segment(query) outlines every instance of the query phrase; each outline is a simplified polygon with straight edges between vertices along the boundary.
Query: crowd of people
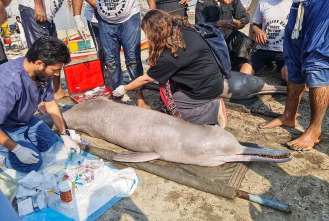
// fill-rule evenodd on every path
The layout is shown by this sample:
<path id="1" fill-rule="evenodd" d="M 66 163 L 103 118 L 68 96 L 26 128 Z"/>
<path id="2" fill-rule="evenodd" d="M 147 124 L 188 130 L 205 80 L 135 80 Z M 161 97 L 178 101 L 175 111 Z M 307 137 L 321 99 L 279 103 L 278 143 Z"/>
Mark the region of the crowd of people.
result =
<path id="1" fill-rule="evenodd" d="M 99 57 L 103 66 L 106 83 L 113 88 L 113 100 L 117 102 L 125 102 L 124 95 L 127 91 L 135 90 L 137 99 L 137 106 L 148 108 L 143 96 L 142 86 L 158 80 L 164 112 L 196 124 L 219 126 L 224 129 L 227 122 L 224 103 L 218 96 L 222 93 L 224 76 L 213 54 L 212 49 L 188 21 L 186 15 L 186 7 L 189 0 L 168 1 L 162 0 L 148 0 L 150 11 L 141 19 L 140 7 L 137 0 L 118 1 L 88 0 L 85 12 L 89 30 L 95 42 Z M 283 80 L 287 83 L 288 91 L 284 112 L 282 116 L 259 125 L 260 128 L 271 128 L 279 126 L 292 127 L 297 126 L 297 113 L 303 92 L 309 87 L 311 118 L 310 125 L 300 137 L 287 143 L 290 148 L 296 150 L 310 150 L 320 141 L 322 123 L 329 104 L 329 43 L 328 39 L 329 27 L 329 2 L 325 0 L 259 0 L 254 15 L 251 19 L 239 0 L 229 0 L 205 1 L 199 0 L 196 9 L 196 23 L 206 23 L 217 28 L 223 36 L 227 45 L 224 52 L 229 54 L 233 70 L 237 65 L 242 73 L 255 74 L 264 66 L 275 61 Z M 0 146 L 9 151 L 9 160 L 15 170 L 27 172 L 39 169 L 43 161 L 40 153 L 49 149 L 61 142 L 67 149 L 74 148 L 79 152 L 79 147 L 70 137 L 57 104 L 56 100 L 68 95 L 60 86 L 60 71 L 64 65 L 70 62 L 70 53 L 65 43 L 57 38 L 56 26 L 53 20 L 64 0 L 40 1 L 42 0 L 27 1 L 21 0 L 19 5 L 20 17 L 16 18 L 15 31 L 25 34 L 28 50 L 25 56 L 9 62 L 4 54 L 2 42 L 0 45 Z M 143 74 L 140 46 L 141 33 L 140 28 L 144 31 L 149 42 L 149 56 L 146 60 L 151 68 Z M 85 28 L 81 19 L 82 0 L 73 0 L 74 20 L 81 37 L 86 38 Z M 40 106 L 41 102 L 58 130 L 59 137 L 42 121 L 33 115 Z M 132 82 L 124 86 L 120 60 L 120 50 L 123 46 L 126 66 Z M 0 0 L 0 24 L 6 20 L 5 7 L 9 5 L 10 0 Z M 250 22 L 255 40 L 238 31 Z"/>
<path id="2" fill-rule="evenodd" d="M 224 129 L 227 123 L 226 112 L 223 100 L 217 97 L 223 92 L 224 74 L 213 54 L 212 48 L 188 21 L 186 11 L 187 0 L 172 2 L 148 0 L 150 11 L 141 19 L 140 7 L 136 0 L 112 3 L 104 0 L 88 0 L 85 12 L 90 32 L 96 44 L 96 48 L 103 67 L 105 81 L 113 90 L 113 100 L 120 103 L 125 102 L 124 95 L 127 91 L 136 91 L 137 107 L 149 108 L 144 99 L 142 89 L 145 84 L 159 81 L 163 112 L 196 124 L 218 126 Z M 302 136 L 288 143 L 293 150 L 308 150 L 313 148 L 316 143 L 320 142 L 322 122 L 329 104 L 329 44 L 327 40 L 329 27 L 329 3 L 324 0 L 308 0 L 304 1 L 292 0 L 260 0 L 252 20 L 239 0 L 199 1 L 196 10 L 196 23 L 205 23 L 219 29 L 227 46 L 223 52 L 229 54 L 232 64 L 234 60 L 241 67 L 240 71 L 247 74 L 255 74 L 268 63 L 275 61 L 283 80 L 288 84 L 288 92 L 285 109 L 282 116 L 271 121 L 261 124 L 259 128 L 271 128 L 279 126 L 293 127 L 297 126 L 297 112 L 301 97 L 306 87 L 309 87 L 311 114 L 311 123 Z M 60 85 L 60 71 L 64 65 L 70 62 L 70 54 L 65 43 L 57 38 L 56 26 L 53 20 L 64 0 L 48 1 L 34 0 L 36 1 L 21 1 L 19 7 L 20 15 L 17 19 L 16 30 L 25 33 L 27 44 L 29 49 L 25 56 L 9 62 L 3 60 L 0 69 L 0 145 L 10 151 L 9 160 L 17 171 L 29 171 L 39 168 L 42 162 L 40 152 L 47 150 L 58 142 L 64 142 L 65 146 L 77 147 L 69 137 L 58 107 L 55 101 L 67 95 Z M 32 115 L 40 106 L 41 102 L 59 131 L 61 140 L 40 120 Z M 143 74 L 140 47 L 141 27 L 149 42 L 149 56 L 146 60 L 151 68 Z M 86 38 L 86 32 L 81 17 L 82 0 L 73 0 L 74 21 L 81 36 Z M 123 46 L 126 66 L 132 82 L 124 86 L 120 59 L 120 50 Z M 250 22 L 256 42 L 238 30 Z M 3 11 L 8 2 L 1 0 L 0 10 Z M 23 21 L 20 25 L 20 16 Z M 173 17 L 170 12 L 175 12 Z"/>

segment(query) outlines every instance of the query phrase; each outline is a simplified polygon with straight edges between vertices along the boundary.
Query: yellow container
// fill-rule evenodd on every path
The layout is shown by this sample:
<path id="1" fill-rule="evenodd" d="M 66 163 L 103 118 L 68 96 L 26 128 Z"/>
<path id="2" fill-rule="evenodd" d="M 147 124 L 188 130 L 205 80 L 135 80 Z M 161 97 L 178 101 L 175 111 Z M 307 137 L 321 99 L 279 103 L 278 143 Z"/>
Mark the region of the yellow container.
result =
<path id="1" fill-rule="evenodd" d="M 76 41 L 70 41 L 69 44 L 69 49 L 71 52 L 78 51 L 78 42 Z"/>

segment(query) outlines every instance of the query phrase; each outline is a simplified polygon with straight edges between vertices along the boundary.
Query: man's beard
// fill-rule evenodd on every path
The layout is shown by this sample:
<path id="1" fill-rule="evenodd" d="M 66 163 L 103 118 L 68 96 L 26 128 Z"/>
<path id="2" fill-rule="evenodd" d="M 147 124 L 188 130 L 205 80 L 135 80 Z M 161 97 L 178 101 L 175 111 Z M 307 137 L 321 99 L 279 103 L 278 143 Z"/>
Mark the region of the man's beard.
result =
<path id="1" fill-rule="evenodd" d="M 40 71 L 36 71 L 34 72 L 36 77 L 36 80 L 40 82 L 44 82 L 48 80 L 48 77 L 45 71 L 46 68 L 42 68 L 44 69 Z"/>

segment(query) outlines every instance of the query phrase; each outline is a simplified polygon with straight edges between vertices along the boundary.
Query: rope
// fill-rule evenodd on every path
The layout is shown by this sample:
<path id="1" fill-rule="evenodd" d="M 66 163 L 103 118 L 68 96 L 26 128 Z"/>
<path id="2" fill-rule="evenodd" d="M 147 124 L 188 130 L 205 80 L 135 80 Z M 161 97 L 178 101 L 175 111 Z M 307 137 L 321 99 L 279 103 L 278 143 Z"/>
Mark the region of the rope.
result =
<path id="1" fill-rule="evenodd" d="M 304 14 L 304 6 L 302 2 L 300 2 L 298 9 L 297 17 L 296 20 L 293 32 L 292 31 L 291 39 L 298 39 L 299 35 L 299 31 L 303 30 L 302 29 L 302 26 Z"/>

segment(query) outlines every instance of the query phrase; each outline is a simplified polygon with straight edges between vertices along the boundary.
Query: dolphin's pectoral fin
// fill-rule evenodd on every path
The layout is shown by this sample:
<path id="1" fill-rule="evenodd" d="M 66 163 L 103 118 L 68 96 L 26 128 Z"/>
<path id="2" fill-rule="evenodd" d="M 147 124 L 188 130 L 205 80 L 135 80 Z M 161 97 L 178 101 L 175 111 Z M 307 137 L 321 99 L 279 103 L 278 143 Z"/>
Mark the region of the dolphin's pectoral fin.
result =
<path id="1" fill-rule="evenodd" d="M 157 159 L 160 159 L 160 155 L 158 153 L 154 152 L 125 152 L 118 154 L 112 158 L 114 161 L 127 162 L 142 162 L 149 161 Z"/>

